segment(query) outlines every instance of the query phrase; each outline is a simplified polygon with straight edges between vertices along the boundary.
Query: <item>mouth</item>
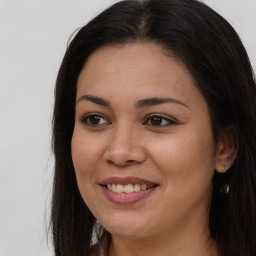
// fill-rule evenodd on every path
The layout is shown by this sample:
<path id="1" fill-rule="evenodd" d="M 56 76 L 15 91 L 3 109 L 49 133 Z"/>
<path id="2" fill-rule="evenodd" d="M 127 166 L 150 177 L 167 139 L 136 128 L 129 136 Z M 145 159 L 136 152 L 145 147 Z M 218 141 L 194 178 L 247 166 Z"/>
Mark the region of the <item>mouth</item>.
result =
<path id="1" fill-rule="evenodd" d="M 128 194 L 136 192 L 144 191 L 145 190 L 152 189 L 154 187 L 159 186 L 155 184 L 156 185 L 139 184 L 125 184 L 127 185 L 120 184 L 106 184 L 108 185 L 103 185 L 104 187 L 113 192 L 118 193 L 124 193 Z"/>
<path id="2" fill-rule="evenodd" d="M 118 204 L 131 204 L 145 198 L 151 194 L 151 193 L 160 185 L 153 182 L 147 181 L 147 180 L 135 177 L 127 177 L 123 178 L 117 177 L 112 177 L 102 181 L 100 184 L 102 187 L 105 195 L 110 201 L 115 203 Z"/>

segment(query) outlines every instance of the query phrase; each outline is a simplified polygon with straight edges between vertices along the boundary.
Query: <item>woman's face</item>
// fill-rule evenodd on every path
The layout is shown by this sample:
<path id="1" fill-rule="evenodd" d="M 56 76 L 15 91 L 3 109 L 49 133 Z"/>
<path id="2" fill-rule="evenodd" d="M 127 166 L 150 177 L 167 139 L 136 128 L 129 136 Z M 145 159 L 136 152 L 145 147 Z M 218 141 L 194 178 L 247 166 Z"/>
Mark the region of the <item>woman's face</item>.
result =
<path id="1" fill-rule="evenodd" d="M 72 142 L 72 157 L 78 184 L 81 194 L 87 206 L 103 226 L 112 234 L 116 236 L 133 238 L 153 236 L 158 234 L 173 233 L 185 228 L 193 231 L 203 225 L 207 226 L 212 188 L 212 180 L 216 162 L 214 151 L 214 144 L 208 107 L 205 99 L 198 89 L 192 76 L 182 62 L 176 58 L 166 54 L 162 48 L 155 44 L 135 43 L 122 46 L 110 46 L 101 48 L 91 55 L 85 64 L 78 79 L 75 124 Z"/>

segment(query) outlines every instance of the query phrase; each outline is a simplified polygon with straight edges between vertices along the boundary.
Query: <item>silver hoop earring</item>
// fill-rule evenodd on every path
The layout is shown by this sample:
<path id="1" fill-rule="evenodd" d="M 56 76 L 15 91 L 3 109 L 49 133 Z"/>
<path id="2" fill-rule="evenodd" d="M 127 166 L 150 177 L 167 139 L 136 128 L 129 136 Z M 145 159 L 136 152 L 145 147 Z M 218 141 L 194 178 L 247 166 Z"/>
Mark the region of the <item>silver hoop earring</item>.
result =
<path id="1" fill-rule="evenodd" d="M 225 194 L 229 193 L 230 189 L 230 185 L 228 184 L 222 184 L 220 187 L 220 191 Z"/>

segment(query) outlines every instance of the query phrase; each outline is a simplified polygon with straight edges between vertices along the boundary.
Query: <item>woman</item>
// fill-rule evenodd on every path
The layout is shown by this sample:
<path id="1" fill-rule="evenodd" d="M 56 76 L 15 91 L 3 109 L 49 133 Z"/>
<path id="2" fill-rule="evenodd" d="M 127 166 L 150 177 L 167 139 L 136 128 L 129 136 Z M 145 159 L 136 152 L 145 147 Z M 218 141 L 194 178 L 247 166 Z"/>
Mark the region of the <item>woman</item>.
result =
<path id="1" fill-rule="evenodd" d="M 67 49 L 57 78 L 53 124 L 53 147 L 56 160 L 52 207 L 52 230 L 56 256 L 73 255 L 171 255 L 248 256 L 256 255 L 255 217 L 256 167 L 254 157 L 256 153 L 256 104 L 256 88 L 252 70 L 245 49 L 233 28 L 220 16 L 204 4 L 194 0 L 148 0 L 141 3 L 137 1 L 122 1 L 112 6 L 79 30 Z"/>

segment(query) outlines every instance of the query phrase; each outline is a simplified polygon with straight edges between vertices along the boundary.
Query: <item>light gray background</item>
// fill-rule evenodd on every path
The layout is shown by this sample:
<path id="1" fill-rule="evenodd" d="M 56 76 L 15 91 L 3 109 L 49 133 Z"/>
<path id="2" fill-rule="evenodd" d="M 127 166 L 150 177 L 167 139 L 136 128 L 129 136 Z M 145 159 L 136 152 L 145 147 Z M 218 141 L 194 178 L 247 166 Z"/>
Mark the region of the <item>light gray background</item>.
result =
<path id="1" fill-rule="evenodd" d="M 0 0 L 0 256 L 31 256 L 52 255 L 51 248 L 46 246 L 46 228 L 49 212 L 52 179 L 53 159 L 50 148 L 51 134 L 51 117 L 52 113 L 54 85 L 58 69 L 65 51 L 68 38 L 74 30 L 87 22 L 107 6 L 116 1 L 100 0 L 93 1 L 85 0 Z M 256 17 L 255 13 L 256 7 L 256 0 L 204 0 L 208 4 L 221 14 L 232 24 L 239 34 L 248 52 L 255 71 L 256 67 Z"/>

